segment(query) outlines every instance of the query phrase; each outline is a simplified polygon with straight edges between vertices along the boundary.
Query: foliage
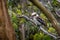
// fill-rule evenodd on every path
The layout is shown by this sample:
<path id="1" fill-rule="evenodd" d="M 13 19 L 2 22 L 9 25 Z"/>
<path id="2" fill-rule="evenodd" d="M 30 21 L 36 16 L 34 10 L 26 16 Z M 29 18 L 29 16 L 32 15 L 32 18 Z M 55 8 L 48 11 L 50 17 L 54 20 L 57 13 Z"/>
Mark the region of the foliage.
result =
<path id="1" fill-rule="evenodd" d="M 57 0 L 53 0 L 52 3 L 54 7 L 60 7 L 60 5 Z"/>
<path id="2" fill-rule="evenodd" d="M 50 27 L 48 31 L 54 33 L 55 33 L 55 29 L 51 27 Z"/>
<path id="3" fill-rule="evenodd" d="M 50 36 L 46 35 L 43 34 L 45 33 L 39 33 L 38 35 L 38 33 L 34 35 L 34 40 L 52 40 Z"/>
<path id="4" fill-rule="evenodd" d="M 37 12 L 40 16 L 46 23 L 48 27 L 48 30 L 47 31 L 52 33 L 56 33 L 55 29 L 53 27 L 51 23 L 45 15 L 42 13 L 42 11 L 40 10 L 30 2 L 27 0 L 26 1 L 22 0 L 22 2 L 20 2 L 21 0 L 8 0 L 7 6 L 8 5 L 8 11 L 11 18 L 12 23 L 16 33 L 18 37 L 20 35 L 20 32 L 19 32 L 20 30 L 19 30 L 19 26 L 21 23 L 24 23 L 25 24 L 25 28 L 27 27 L 27 30 L 25 29 L 26 32 L 25 32 L 26 34 L 25 35 L 26 35 L 26 40 L 28 40 L 28 39 L 32 39 L 32 40 L 53 40 L 53 39 L 51 39 L 51 37 L 47 35 L 44 34 L 44 33 L 39 31 L 39 27 L 36 26 L 36 25 L 32 25 L 32 23 L 27 21 L 25 19 L 22 18 L 17 18 L 18 15 L 20 15 L 20 16 L 24 14 L 24 15 L 26 15 L 30 17 L 32 12 L 34 11 Z M 57 2 L 57 0 L 52 0 L 52 4 L 51 5 L 52 7 L 56 7 L 57 6 L 57 7 L 60 6 L 60 4 Z M 26 3 L 23 3 L 23 2 L 26 2 Z M 27 38 L 27 35 L 29 38 Z M 22 4 L 24 4 L 22 5 Z M 26 1 L 27 1 L 27 2 Z M 48 7 L 49 7 L 49 6 Z M 51 8 L 50 9 L 51 9 Z M 53 9 L 53 8 L 52 8 Z"/>

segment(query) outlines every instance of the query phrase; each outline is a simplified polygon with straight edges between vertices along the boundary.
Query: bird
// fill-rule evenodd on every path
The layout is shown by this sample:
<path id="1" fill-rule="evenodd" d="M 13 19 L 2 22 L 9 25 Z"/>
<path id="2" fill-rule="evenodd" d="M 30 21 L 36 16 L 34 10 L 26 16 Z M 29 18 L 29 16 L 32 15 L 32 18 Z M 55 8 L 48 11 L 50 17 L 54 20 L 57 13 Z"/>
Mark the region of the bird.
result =
<path id="1" fill-rule="evenodd" d="M 45 21 L 35 12 L 34 11 L 31 15 L 32 19 L 34 20 L 35 24 L 40 26 L 41 24 L 45 26 L 46 26 Z"/>

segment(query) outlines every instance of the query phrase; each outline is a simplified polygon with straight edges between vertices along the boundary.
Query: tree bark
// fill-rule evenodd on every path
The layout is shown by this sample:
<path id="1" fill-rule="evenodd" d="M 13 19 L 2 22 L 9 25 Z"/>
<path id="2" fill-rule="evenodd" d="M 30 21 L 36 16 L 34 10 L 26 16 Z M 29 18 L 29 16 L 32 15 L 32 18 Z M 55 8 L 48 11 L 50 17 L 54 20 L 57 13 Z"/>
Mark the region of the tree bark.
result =
<path id="1" fill-rule="evenodd" d="M 1 6 L 2 8 L 1 4 L 1 0 L 0 1 L 0 40 L 4 40 L 5 38 L 4 26 L 4 16 L 3 18 L 4 15 L 2 14 L 2 10 Z"/>
<path id="2" fill-rule="evenodd" d="M 30 0 L 33 4 L 39 8 L 48 18 L 51 22 L 53 26 L 56 30 L 59 36 L 60 36 L 60 27 L 57 21 L 51 12 L 46 9 L 38 0 Z"/>
<path id="3" fill-rule="evenodd" d="M 6 0 L 0 0 L 0 40 L 16 40 L 15 33 L 12 26 L 9 15 L 8 15 L 7 2 Z"/>

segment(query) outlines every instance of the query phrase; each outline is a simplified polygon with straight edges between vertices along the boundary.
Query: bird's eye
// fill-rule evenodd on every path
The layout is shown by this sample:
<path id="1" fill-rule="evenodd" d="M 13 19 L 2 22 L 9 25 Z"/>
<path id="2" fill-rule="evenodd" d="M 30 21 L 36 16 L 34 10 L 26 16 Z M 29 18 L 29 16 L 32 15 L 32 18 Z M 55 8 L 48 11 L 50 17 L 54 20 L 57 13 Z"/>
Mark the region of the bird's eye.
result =
<path id="1" fill-rule="evenodd" d="M 33 16 L 37 16 L 35 15 L 37 14 L 33 15 Z"/>

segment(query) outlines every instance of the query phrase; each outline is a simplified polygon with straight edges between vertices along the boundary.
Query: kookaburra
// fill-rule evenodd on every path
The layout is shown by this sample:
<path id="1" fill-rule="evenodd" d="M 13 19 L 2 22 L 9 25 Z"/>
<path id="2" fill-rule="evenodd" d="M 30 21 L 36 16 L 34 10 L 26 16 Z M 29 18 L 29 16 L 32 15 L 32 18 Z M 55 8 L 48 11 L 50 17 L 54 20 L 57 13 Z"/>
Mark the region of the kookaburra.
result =
<path id="1" fill-rule="evenodd" d="M 32 18 L 34 21 L 36 25 L 41 25 L 41 24 L 45 26 L 46 26 L 46 25 L 43 19 L 42 20 L 36 12 L 33 12 L 31 16 L 32 16 Z"/>

